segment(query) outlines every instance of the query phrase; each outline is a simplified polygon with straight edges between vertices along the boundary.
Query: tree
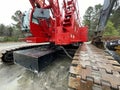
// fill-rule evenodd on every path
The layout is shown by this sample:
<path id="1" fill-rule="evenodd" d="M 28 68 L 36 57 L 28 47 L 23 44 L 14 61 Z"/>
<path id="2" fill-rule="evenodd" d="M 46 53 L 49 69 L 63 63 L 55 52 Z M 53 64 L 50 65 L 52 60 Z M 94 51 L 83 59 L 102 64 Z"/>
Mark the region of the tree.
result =
<path id="1" fill-rule="evenodd" d="M 15 41 L 19 40 L 17 39 L 24 36 L 23 35 L 21 31 L 21 19 L 22 21 L 21 17 L 22 19 L 22 14 L 20 10 L 17 10 L 14 14 L 14 16 L 13 14 L 11 18 L 17 23 L 15 24 L 14 24 L 11 26 L 5 26 L 4 24 L 0 24 L 0 35 L 2 39 L 1 40 L 0 38 L 0 43 L 2 41 Z"/>
<path id="2" fill-rule="evenodd" d="M 88 26 L 89 32 L 88 31 L 89 37 L 90 38 L 93 34 L 93 33 L 96 29 L 97 23 L 98 25 L 100 12 L 102 6 L 103 5 L 100 4 L 96 5 L 93 7 L 90 6 L 90 8 L 89 6 L 85 13 L 84 17 L 83 24 Z"/>
<path id="3" fill-rule="evenodd" d="M 113 14 L 112 14 L 110 19 L 114 24 L 115 28 L 118 28 L 120 25 L 120 7 L 118 7 L 117 10 L 113 10 Z"/>
<path id="4" fill-rule="evenodd" d="M 115 28 L 113 23 L 109 20 L 105 28 L 104 36 L 119 36 L 119 33 L 116 28 Z"/>
<path id="5" fill-rule="evenodd" d="M 17 10 L 14 14 L 14 16 L 13 14 L 11 18 L 17 23 L 15 24 L 13 24 L 13 28 L 14 28 L 13 34 L 17 36 L 16 37 L 20 38 L 18 37 L 24 37 L 24 36 L 21 30 L 22 18 L 22 12 L 19 10 Z"/>
<path id="6" fill-rule="evenodd" d="M 93 9 L 93 7 L 89 6 L 91 7 L 87 7 L 89 8 L 86 10 L 84 17 L 83 15 L 84 20 L 83 22 L 85 26 L 86 24 L 89 28 L 90 30 L 90 23 L 92 19 Z"/>
<path id="7" fill-rule="evenodd" d="M 5 26 L 4 24 L 0 24 L 0 36 L 10 36 L 11 37 L 13 33 L 13 27 L 11 26 Z"/>
<path id="8" fill-rule="evenodd" d="M 13 34 L 13 29 L 14 31 L 13 27 L 9 26 L 8 29 L 7 37 L 8 36 L 10 36 L 10 38 Z"/>
<path id="9" fill-rule="evenodd" d="M 3 36 L 4 31 L 5 27 L 5 25 L 4 24 L 0 24 L 0 36 Z"/>
<path id="10" fill-rule="evenodd" d="M 84 21 L 83 22 L 85 26 L 86 24 L 89 28 L 90 29 L 94 29 L 95 30 L 99 20 L 100 11 L 102 6 L 103 5 L 100 4 L 96 5 L 93 7 L 90 6 L 90 8 L 89 6 L 85 13 L 84 17 Z"/>
<path id="11" fill-rule="evenodd" d="M 17 10 L 14 14 L 14 16 L 13 14 L 11 18 L 17 23 L 13 25 L 16 26 L 16 28 L 21 29 L 22 16 L 22 12 L 19 10 Z"/>
<path id="12" fill-rule="evenodd" d="M 94 32 L 95 31 L 97 26 L 99 22 L 100 13 L 102 6 L 103 5 L 99 4 L 94 6 L 93 14 L 91 22 L 92 22 L 91 24 L 91 28 Z"/>

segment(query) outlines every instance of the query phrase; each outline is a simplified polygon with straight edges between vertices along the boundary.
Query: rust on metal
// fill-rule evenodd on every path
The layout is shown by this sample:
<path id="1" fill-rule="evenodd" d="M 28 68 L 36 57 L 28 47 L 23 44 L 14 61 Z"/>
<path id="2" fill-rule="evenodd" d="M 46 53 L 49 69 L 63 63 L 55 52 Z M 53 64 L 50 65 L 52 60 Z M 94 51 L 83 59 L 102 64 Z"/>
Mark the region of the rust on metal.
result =
<path id="1" fill-rule="evenodd" d="M 80 46 L 79 51 L 78 50 L 73 58 L 73 60 L 70 69 L 69 74 L 70 72 L 69 79 L 69 85 L 68 83 L 69 88 L 71 88 L 75 90 L 112 90 L 114 89 L 119 90 L 120 86 L 120 65 L 116 60 L 115 62 L 114 58 L 102 50 L 97 48 L 94 46 L 90 44 L 82 44 L 84 45 Z"/>
<path id="2" fill-rule="evenodd" d="M 120 45 L 119 45 L 115 47 L 116 50 L 115 51 L 119 56 L 120 54 Z"/>

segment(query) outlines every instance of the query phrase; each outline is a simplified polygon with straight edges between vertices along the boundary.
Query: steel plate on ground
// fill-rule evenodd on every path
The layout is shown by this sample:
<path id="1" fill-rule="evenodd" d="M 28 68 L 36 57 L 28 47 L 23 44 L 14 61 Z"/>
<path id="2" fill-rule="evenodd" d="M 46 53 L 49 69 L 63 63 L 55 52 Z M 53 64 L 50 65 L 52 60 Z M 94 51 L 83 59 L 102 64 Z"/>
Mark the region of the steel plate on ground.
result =
<path id="1" fill-rule="evenodd" d="M 38 72 L 46 66 L 51 62 L 53 61 L 56 55 L 55 54 L 55 50 L 49 49 L 43 50 L 40 48 L 32 48 L 34 49 L 30 49 L 24 50 L 14 51 L 14 55 L 13 53 L 14 58 L 14 62 L 22 66 L 26 67 L 26 68 L 35 72 Z"/>

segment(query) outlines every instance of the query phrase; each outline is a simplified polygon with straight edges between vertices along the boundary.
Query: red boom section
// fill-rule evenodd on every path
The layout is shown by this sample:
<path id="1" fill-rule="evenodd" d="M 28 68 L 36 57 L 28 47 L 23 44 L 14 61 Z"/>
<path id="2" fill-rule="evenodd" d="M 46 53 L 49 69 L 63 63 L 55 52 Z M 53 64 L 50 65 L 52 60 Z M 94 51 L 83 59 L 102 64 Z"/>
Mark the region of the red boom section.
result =
<path id="1" fill-rule="evenodd" d="M 26 40 L 28 42 L 33 42 L 37 43 L 46 42 L 51 42 L 56 44 L 57 45 L 66 45 L 79 42 L 86 42 L 87 40 L 87 27 L 84 27 L 80 25 L 79 12 L 77 5 L 77 0 L 43 0 L 30 0 L 30 2 L 33 8 L 32 9 L 30 20 L 30 31 L 32 35 L 31 37 L 27 37 Z M 60 5 L 60 2 L 62 2 L 62 5 Z M 48 15 L 49 13 L 50 15 L 50 16 Z M 62 8 L 59 7 L 61 6 Z"/>

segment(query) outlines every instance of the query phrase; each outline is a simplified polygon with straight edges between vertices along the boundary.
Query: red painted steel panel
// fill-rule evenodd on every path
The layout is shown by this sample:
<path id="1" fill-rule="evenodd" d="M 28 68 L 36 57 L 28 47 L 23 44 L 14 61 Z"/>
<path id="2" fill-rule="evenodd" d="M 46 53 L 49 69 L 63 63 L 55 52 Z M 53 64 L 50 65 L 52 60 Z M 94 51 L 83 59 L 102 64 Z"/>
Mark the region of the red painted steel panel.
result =
<path id="1" fill-rule="evenodd" d="M 74 43 L 82 42 L 86 42 L 88 37 L 87 34 L 88 34 L 87 27 L 83 27 L 78 24 L 79 16 L 76 12 L 79 12 L 76 7 L 77 7 L 76 4 L 77 2 L 73 0 L 68 0 L 70 1 L 64 0 L 63 1 L 63 5 L 64 3 L 62 10 L 63 8 L 63 12 L 62 13 L 59 7 L 59 0 L 50 0 L 49 4 L 46 4 L 44 1 L 46 0 L 43 0 L 39 2 L 39 0 L 34 0 L 34 2 L 30 0 L 31 4 L 33 7 L 30 19 L 30 31 L 32 35 L 32 37 L 27 37 L 26 40 L 28 42 L 34 42 L 38 43 L 45 42 L 52 42 L 56 44 L 57 45 L 66 45 Z M 40 5 L 42 4 L 43 11 L 45 9 L 51 9 L 52 11 L 53 17 L 52 15 L 49 19 L 41 18 L 37 18 L 35 19 L 39 22 L 38 23 L 34 23 L 33 18 L 34 9 L 37 7 L 38 8 L 40 8 Z M 36 4 L 37 6 L 34 5 Z"/>

